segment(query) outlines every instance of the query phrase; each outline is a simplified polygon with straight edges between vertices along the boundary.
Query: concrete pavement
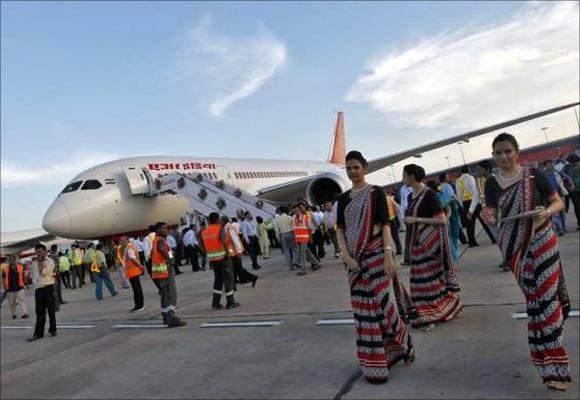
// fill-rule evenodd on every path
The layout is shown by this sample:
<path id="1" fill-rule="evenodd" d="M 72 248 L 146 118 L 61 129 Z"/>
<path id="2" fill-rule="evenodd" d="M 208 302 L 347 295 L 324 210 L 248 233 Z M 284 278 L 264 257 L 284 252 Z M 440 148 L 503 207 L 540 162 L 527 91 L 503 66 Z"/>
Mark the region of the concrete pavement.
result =
<path id="1" fill-rule="evenodd" d="M 344 269 L 336 259 L 327 257 L 320 270 L 299 278 L 285 269 L 279 250 L 273 250 L 274 258 L 264 261 L 257 286 L 240 285 L 236 296 L 241 305 L 239 309 L 215 311 L 210 308 L 212 271 L 193 273 L 183 266 L 184 274 L 177 277 L 179 300 L 178 314 L 188 322 L 186 327 L 174 329 L 112 329 L 115 324 L 159 324 L 159 296 L 148 277 L 142 278 L 148 309 L 140 314 L 128 313 L 132 305 L 132 290 L 121 290 L 116 274 L 112 275 L 121 295 L 97 303 L 91 283 L 80 290 L 64 290 L 64 297 L 68 302 L 57 315 L 58 325 L 95 325 L 88 329 L 60 329 L 57 337 L 26 343 L 33 330 L 4 329 L 13 326 L 33 325 L 34 320 L 11 320 L 6 302 L 1 309 L 1 398 L 345 398 L 579 398 L 579 318 L 570 318 L 565 325 L 564 336 L 574 378 L 566 393 L 548 391 L 530 362 L 525 319 L 513 319 L 512 313 L 525 312 L 525 303 L 512 275 L 499 270 L 499 250 L 480 235 L 481 247 L 467 250 L 458 264 L 465 310 L 459 319 L 436 327 L 431 333 L 411 329 L 417 348 L 417 361 L 410 365 L 397 365 L 392 368 L 389 383 L 382 385 L 371 385 L 361 376 L 356 357 L 353 325 L 316 326 L 317 321 L 326 318 L 352 318 Z M 573 230 L 559 241 L 573 309 L 579 309 L 579 233 Z M 279 326 L 257 327 L 200 328 L 206 322 L 261 321 L 282 321 Z M 408 284 L 408 268 L 401 267 L 402 280 Z M 28 307 L 33 309 L 32 293 L 28 293 Z"/>

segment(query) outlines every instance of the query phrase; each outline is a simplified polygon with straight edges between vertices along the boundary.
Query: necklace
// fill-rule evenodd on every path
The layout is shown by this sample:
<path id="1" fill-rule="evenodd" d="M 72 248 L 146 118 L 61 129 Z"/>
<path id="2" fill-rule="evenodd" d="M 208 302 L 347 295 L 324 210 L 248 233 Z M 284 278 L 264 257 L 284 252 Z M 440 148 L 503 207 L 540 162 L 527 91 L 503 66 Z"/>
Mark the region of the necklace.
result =
<path id="1" fill-rule="evenodd" d="M 514 180 L 519 177 L 520 174 L 522 169 L 520 166 L 513 176 L 509 177 L 505 177 L 502 172 L 501 169 L 498 174 L 499 178 L 503 181 L 510 181 Z"/>
<path id="2" fill-rule="evenodd" d="M 365 189 L 368 185 L 366 182 L 361 188 L 357 189 L 352 188 L 350 192 L 357 193 Z"/>

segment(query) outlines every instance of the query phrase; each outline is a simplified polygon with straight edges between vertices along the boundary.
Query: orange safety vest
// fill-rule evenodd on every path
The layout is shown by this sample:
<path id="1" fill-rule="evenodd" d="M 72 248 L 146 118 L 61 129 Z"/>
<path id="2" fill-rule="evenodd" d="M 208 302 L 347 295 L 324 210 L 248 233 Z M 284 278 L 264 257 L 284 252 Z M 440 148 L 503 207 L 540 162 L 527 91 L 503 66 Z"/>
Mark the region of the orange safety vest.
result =
<path id="1" fill-rule="evenodd" d="M 308 225 L 309 219 L 307 215 L 303 215 L 299 218 L 296 217 L 298 216 L 294 216 L 293 221 L 294 241 L 297 243 L 308 243 L 310 240 L 310 230 Z"/>
<path id="2" fill-rule="evenodd" d="M 218 224 L 210 224 L 201 234 L 203 244 L 206 251 L 208 261 L 213 262 L 223 260 L 226 256 L 226 251 L 223 244 L 220 239 L 220 233 L 222 226 Z M 227 241 L 227 234 L 226 239 Z"/>
<path id="3" fill-rule="evenodd" d="M 162 241 L 166 251 L 169 252 L 169 247 L 165 239 L 158 235 L 155 235 L 152 244 L 151 258 L 152 264 L 152 272 L 151 276 L 153 280 L 167 279 L 169 276 L 169 272 L 166 259 L 157 249 L 159 241 Z"/>
<path id="4" fill-rule="evenodd" d="M 137 277 L 143 274 L 143 271 L 140 265 L 134 260 L 128 257 L 127 258 L 128 250 L 132 249 L 136 257 L 138 257 L 138 253 L 132 243 L 129 243 L 126 247 L 124 257 L 125 261 L 124 266 L 125 264 L 125 273 L 128 280 L 134 277 Z M 119 246 L 119 250 L 121 250 L 121 246 Z"/>
<path id="5" fill-rule="evenodd" d="M 10 269 L 9 265 L 5 265 L 2 269 L 4 273 L 3 280 L 3 285 L 5 290 L 8 290 L 10 286 Z M 18 283 L 19 287 L 24 288 L 24 267 L 20 264 L 16 264 L 16 268 L 18 275 Z"/>
<path id="6" fill-rule="evenodd" d="M 92 259 L 91 268 L 91 272 L 98 273 L 100 273 L 100 267 L 99 265 L 97 251 L 93 249 L 89 251 Z"/>
<path id="7" fill-rule="evenodd" d="M 394 220 L 396 216 L 395 210 L 394 199 L 392 198 L 393 197 L 388 195 L 386 196 L 387 202 L 387 206 L 388 210 L 389 220 Z"/>
<path id="8" fill-rule="evenodd" d="M 231 232 L 228 228 L 226 231 L 226 245 L 228 253 L 230 257 L 235 257 L 244 252 L 244 248 L 241 242 L 239 244 L 242 250 L 238 252 L 236 248 L 235 244 L 231 236 Z M 232 229 L 233 233 L 236 234 L 235 230 Z"/>
<path id="9" fill-rule="evenodd" d="M 122 247 L 121 245 L 117 245 L 116 247 L 115 245 L 116 253 L 116 263 L 118 266 L 122 266 L 123 264 L 123 260 Z"/>

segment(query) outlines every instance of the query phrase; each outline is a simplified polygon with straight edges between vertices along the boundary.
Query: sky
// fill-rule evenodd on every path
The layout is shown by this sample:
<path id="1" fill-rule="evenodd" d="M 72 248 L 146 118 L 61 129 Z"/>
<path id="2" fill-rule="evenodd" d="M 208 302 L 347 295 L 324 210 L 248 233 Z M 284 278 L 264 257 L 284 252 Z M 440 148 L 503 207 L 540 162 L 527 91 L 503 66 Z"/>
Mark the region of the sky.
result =
<path id="1" fill-rule="evenodd" d="M 67 182 L 85 169 L 116 158 L 156 154 L 218 157 L 301 159 L 326 160 L 337 111 L 344 110 L 347 150 L 357 149 L 370 159 L 554 106 L 579 101 L 579 11 L 578 2 L 420 2 L 51 2 L 1 1 L 1 232 L 39 228 L 43 213 Z M 525 148 L 546 141 L 540 128 L 545 126 L 550 140 L 579 133 L 573 110 L 511 128 Z M 464 163 L 456 145 L 426 154 L 418 162 L 430 171 Z M 467 162 L 490 155 L 490 135 L 461 146 Z M 402 172 L 404 162 L 371 175 L 371 183 L 389 183 Z"/>

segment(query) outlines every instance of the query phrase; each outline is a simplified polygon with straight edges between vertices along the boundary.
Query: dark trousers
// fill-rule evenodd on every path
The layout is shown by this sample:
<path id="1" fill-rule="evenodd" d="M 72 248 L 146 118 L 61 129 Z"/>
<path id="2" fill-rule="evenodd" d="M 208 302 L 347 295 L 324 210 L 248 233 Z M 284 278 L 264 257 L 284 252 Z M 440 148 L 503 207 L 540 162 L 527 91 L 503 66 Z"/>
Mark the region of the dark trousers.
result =
<path id="1" fill-rule="evenodd" d="M 399 225 L 398 218 L 393 218 L 395 219 L 391 220 L 390 227 L 392 237 L 396 248 L 396 253 L 400 255 L 402 251 L 402 247 L 399 235 L 399 230 L 400 226 Z"/>
<path id="2" fill-rule="evenodd" d="M 569 196 L 573 204 L 575 214 L 577 221 L 577 226 L 580 227 L 580 191 L 573 191 L 572 193 L 571 191 Z"/>
<path id="3" fill-rule="evenodd" d="M 178 267 L 182 266 L 182 260 L 184 253 L 184 247 L 182 244 L 178 244 L 174 252 L 175 264 Z"/>
<path id="4" fill-rule="evenodd" d="M 312 238 L 317 252 L 313 252 L 319 257 L 317 258 L 321 259 L 325 257 L 324 241 L 324 237 L 321 229 L 319 228 L 314 231 Z"/>
<path id="5" fill-rule="evenodd" d="M 191 245 L 187 245 L 189 246 L 186 246 L 186 250 L 187 258 L 192 267 L 192 271 L 199 271 L 200 269 L 198 257 L 198 251 L 196 247 Z"/>
<path id="6" fill-rule="evenodd" d="M 232 264 L 230 258 L 211 262 L 214 273 L 213 296 L 214 305 L 219 303 L 222 294 L 225 294 L 229 304 L 231 298 L 233 300 L 234 288 L 234 278 Z"/>
<path id="7" fill-rule="evenodd" d="M 339 253 L 339 245 L 337 240 L 336 231 L 334 228 L 329 228 L 328 231 L 328 235 L 333 245 L 335 254 Z"/>
<path id="8" fill-rule="evenodd" d="M 270 244 L 271 247 L 281 247 L 280 243 L 279 242 L 276 237 L 275 230 L 271 229 L 269 230 L 267 230 L 268 237 Z"/>
<path id="9" fill-rule="evenodd" d="M 63 285 L 64 283 L 65 288 L 69 288 L 71 287 L 70 276 L 70 269 L 69 271 L 65 271 L 61 272 L 61 278 Z"/>
<path id="10" fill-rule="evenodd" d="M 54 287 L 56 306 L 56 311 L 59 311 L 59 305 L 64 303 L 62 297 L 62 291 L 61 276 L 59 272 L 55 277 L 55 283 Z"/>
<path id="11" fill-rule="evenodd" d="M 81 278 L 82 277 L 82 273 L 83 265 L 81 264 L 82 265 L 73 266 L 71 267 L 72 281 L 72 289 L 76 288 L 76 282 L 78 278 L 79 285 L 79 289 L 84 284 Z"/>
<path id="12" fill-rule="evenodd" d="M 136 276 L 129 279 L 129 281 L 133 291 L 134 301 L 134 309 L 139 309 L 143 307 L 144 305 L 144 298 L 142 288 L 140 281 L 140 277 Z"/>
<path id="13" fill-rule="evenodd" d="M 257 236 L 249 236 L 249 241 L 248 245 L 247 250 L 250 256 L 252 263 L 252 267 L 258 267 L 257 256 L 259 253 L 260 249 L 259 240 Z"/>
<path id="14" fill-rule="evenodd" d="M 169 278 L 156 280 L 158 282 L 160 293 L 160 300 L 162 312 L 175 311 L 177 300 L 177 293 L 174 276 L 170 268 L 168 268 L 169 274 Z"/>
<path id="15" fill-rule="evenodd" d="M 54 285 L 49 285 L 35 290 L 35 305 L 36 321 L 34 333 L 35 337 L 44 337 L 44 332 L 46 320 L 46 314 L 48 311 L 49 319 L 49 333 L 56 333 L 56 301 L 54 291 Z"/>
<path id="16" fill-rule="evenodd" d="M 141 265 L 145 265 L 146 262 L 145 253 L 142 251 L 139 252 L 139 257 Z"/>
<path id="17" fill-rule="evenodd" d="M 255 279 L 256 275 L 252 274 L 243 267 L 242 260 L 240 255 L 230 258 L 232 265 L 233 269 L 234 281 L 242 284 L 251 282 Z"/>
<path id="18" fill-rule="evenodd" d="M 482 205 L 478 204 L 474 211 L 471 219 L 467 219 L 467 215 L 471 201 L 463 201 L 462 215 L 463 223 L 466 228 L 469 244 L 470 246 L 477 245 L 477 242 L 475 238 L 475 230 L 476 220 L 479 220 L 486 233 L 492 242 L 492 243 L 496 243 L 495 237 L 483 219 L 481 215 Z"/>
<path id="19" fill-rule="evenodd" d="M 196 247 L 197 252 L 201 257 L 201 267 L 204 271 L 206 269 L 207 263 L 207 254 L 203 251 Z"/>

